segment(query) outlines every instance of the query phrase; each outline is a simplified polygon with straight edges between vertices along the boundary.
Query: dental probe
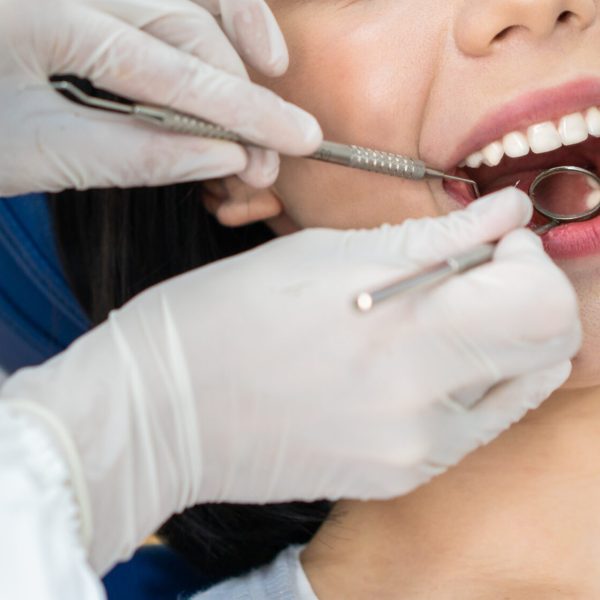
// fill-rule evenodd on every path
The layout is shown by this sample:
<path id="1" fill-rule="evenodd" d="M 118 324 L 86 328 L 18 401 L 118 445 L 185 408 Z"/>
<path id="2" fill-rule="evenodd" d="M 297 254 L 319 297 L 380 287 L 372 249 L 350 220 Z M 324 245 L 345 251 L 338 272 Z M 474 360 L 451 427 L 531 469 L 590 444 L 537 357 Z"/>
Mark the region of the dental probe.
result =
<path id="1" fill-rule="evenodd" d="M 51 86 L 58 91 L 69 94 L 86 106 L 128 115 L 136 119 L 176 133 L 184 133 L 206 138 L 228 141 L 251 147 L 264 148 L 225 128 L 211 122 L 166 108 L 136 103 L 130 103 L 104 99 L 87 94 L 71 82 L 62 80 L 49 82 Z M 324 140 L 318 150 L 305 158 L 327 162 L 365 171 L 385 174 L 410 180 L 443 179 L 463 182 L 471 185 L 477 198 L 479 193 L 476 182 L 470 179 L 453 176 L 427 166 L 423 161 L 395 154 L 353 145 L 347 145 Z"/>

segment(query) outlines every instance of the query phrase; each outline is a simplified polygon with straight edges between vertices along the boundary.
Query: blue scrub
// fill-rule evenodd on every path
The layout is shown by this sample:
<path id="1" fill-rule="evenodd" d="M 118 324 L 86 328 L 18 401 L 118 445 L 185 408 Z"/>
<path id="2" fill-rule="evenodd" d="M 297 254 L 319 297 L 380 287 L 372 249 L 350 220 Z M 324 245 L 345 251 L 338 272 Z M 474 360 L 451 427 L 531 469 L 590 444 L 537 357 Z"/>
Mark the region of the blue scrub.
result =
<path id="1" fill-rule="evenodd" d="M 45 195 L 38 194 L 15 199 L 0 199 L 0 364 L 8 373 L 24 366 L 39 364 L 62 350 L 73 340 L 89 329 L 89 321 L 71 292 L 62 272 L 56 250 Z"/>
<path id="2" fill-rule="evenodd" d="M 0 366 L 9 373 L 21 367 L 39 364 L 64 349 L 76 338 L 88 330 L 91 324 L 71 291 L 63 273 L 55 246 L 49 212 L 45 195 L 34 194 L 18 198 L 0 199 Z M 120 564 L 107 575 L 104 581 L 110 600 L 176 600 L 207 587 L 210 582 L 168 548 L 155 546 L 140 549 L 130 561 Z"/>

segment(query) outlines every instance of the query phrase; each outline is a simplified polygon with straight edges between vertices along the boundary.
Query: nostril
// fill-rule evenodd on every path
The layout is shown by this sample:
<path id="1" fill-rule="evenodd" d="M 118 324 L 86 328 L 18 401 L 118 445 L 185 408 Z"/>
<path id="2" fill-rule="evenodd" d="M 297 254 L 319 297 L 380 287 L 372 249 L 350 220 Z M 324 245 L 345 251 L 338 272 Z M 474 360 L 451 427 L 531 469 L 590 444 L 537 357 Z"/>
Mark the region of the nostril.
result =
<path id="1" fill-rule="evenodd" d="M 502 30 L 493 38 L 492 43 L 499 42 L 519 32 L 526 32 L 529 28 L 523 25 L 511 25 L 507 27 Z"/>
<path id="2" fill-rule="evenodd" d="M 507 27 L 501 31 L 494 37 L 492 41 L 495 42 L 499 42 L 505 39 L 515 27 L 514 26 L 511 26 Z"/>
<path id="3" fill-rule="evenodd" d="M 565 23 L 570 22 L 571 18 L 576 16 L 573 12 L 569 11 L 563 11 L 559 16 L 557 20 L 558 23 Z"/>

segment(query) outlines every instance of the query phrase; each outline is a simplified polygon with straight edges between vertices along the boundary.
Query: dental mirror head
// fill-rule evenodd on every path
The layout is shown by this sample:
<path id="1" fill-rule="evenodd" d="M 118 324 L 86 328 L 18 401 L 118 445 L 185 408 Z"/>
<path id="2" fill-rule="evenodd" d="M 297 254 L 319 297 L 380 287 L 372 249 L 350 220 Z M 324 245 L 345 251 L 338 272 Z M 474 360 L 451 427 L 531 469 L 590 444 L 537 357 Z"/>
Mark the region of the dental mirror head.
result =
<path id="1" fill-rule="evenodd" d="M 587 220 L 600 213 L 600 177 L 594 173 L 583 168 L 572 166 L 562 166 L 546 170 L 539 174 L 533 182 L 529 190 L 529 195 L 536 211 L 557 224 Z"/>

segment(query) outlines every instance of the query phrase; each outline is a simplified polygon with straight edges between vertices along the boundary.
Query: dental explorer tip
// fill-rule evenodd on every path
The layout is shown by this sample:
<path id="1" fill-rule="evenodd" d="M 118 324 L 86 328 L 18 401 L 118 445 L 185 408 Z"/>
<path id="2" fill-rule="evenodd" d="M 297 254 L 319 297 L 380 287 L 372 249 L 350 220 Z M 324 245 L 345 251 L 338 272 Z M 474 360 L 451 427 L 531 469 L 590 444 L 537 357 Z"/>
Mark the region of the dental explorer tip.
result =
<path id="1" fill-rule="evenodd" d="M 462 182 L 472 186 L 473 189 L 477 198 L 481 197 L 478 185 L 476 181 L 471 179 L 448 174 L 441 171 L 435 169 L 427 168 L 426 171 L 426 176 L 434 178 L 444 179 L 449 180 Z"/>
<path id="2" fill-rule="evenodd" d="M 435 169 L 427 168 L 426 173 L 429 176 L 435 178 L 445 179 L 462 182 L 470 184 L 475 184 L 474 180 L 466 178 L 448 174 L 444 172 Z"/>

